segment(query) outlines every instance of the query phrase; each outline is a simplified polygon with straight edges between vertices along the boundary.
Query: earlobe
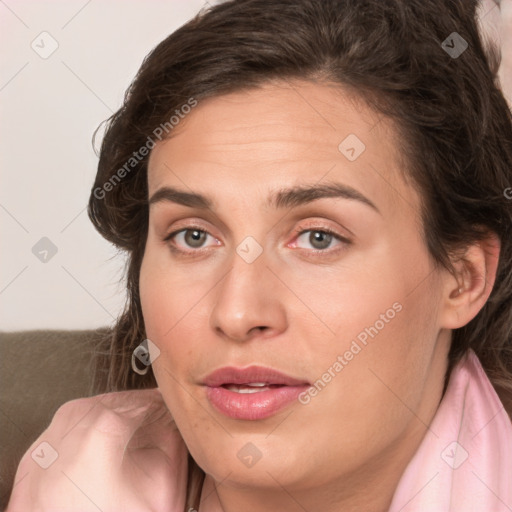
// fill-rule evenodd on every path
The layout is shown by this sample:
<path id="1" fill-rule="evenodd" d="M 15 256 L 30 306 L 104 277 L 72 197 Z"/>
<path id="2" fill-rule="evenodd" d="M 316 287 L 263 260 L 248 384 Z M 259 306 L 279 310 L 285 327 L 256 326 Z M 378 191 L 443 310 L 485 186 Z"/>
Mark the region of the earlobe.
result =
<path id="1" fill-rule="evenodd" d="M 489 233 L 485 238 L 468 246 L 467 250 L 453 264 L 457 275 L 451 275 L 447 278 L 444 295 L 444 305 L 442 313 L 442 327 L 448 329 L 460 328 L 468 323 L 478 314 L 489 298 L 495 282 L 501 245 L 498 236 L 494 233 Z"/>

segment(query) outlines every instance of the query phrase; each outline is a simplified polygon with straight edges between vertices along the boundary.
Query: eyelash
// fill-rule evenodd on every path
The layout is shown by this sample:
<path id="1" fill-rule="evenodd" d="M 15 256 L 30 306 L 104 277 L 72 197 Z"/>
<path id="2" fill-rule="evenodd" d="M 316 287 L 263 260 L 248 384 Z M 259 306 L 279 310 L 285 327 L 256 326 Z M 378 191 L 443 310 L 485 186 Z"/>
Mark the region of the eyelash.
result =
<path id="1" fill-rule="evenodd" d="M 308 227 L 300 226 L 293 232 L 296 238 L 305 233 L 310 232 L 320 232 L 331 236 L 346 246 L 350 245 L 352 242 L 347 238 L 339 234 L 335 231 L 329 228 L 320 226 Z M 190 231 L 197 231 L 211 235 L 206 230 L 199 226 L 191 225 L 172 232 L 163 239 L 164 242 L 169 242 L 173 238 L 180 233 Z M 181 249 L 169 243 L 170 250 L 174 253 L 186 256 L 200 255 L 209 250 L 207 248 L 192 249 L 188 251 Z M 314 254 L 318 257 L 331 256 L 344 248 L 345 247 L 338 247 L 334 249 L 314 249 L 312 250 L 302 249 Z"/>

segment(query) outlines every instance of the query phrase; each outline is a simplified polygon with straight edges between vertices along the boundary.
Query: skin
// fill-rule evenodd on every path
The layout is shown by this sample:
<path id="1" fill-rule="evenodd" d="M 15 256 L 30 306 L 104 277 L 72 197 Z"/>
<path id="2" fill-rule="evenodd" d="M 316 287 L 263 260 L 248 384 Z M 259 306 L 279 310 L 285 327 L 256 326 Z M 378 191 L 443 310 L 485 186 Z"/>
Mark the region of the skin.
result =
<path id="1" fill-rule="evenodd" d="M 172 137 L 153 148 L 148 169 L 149 197 L 165 185 L 210 196 L 213 208 L 202 210 L 164 201 L 151 204 L 146 248 L 140 274 L 140 294 L 147 335 L 162 351 L 152 365 L 159 388 L 191 454 L 206 473 L 206 482 L 217 490 L 208 498 L 214 510 L 255 512 L 272 510 L 387 511 L 400 477 L 423 438 L 441 400 L 452 329 L 466 324 L 480 311 L 492 288 L 500 246 L 495 237 L 467 249 L 466 260 L 456 262 L 457 276 L 435 266 L 421 237 L 420 196 L 403 178 L 398 137 L 391 123 L 375 114 L 340 87 L 294 81 L 278 83 L 202 101 L 175 130 Z M 216 411 L 207 399 L 200 380 L 219 367 L 262 365 L 314 383 L 350 348 L 352 341 L 398 301 L 403 308 L 306 406 L 296 402 L 268 419 L 253 421 L 233 420 Z M 324 198 L 295 208 L 277 209 L 264 206 L 269 192 L 295 184 L 312 185 L 334 181 L 349 185 L 371 200 L 380 212 L 354 199 Z M 349 161 L 337 147 L 349 134 L 355 134 L 367 147 L 355 161 Z M 264 249 L 260 256 L 248 264 L 235 249 L 249 235 Z M 261 453 L 261 459 L 248 469 L 236 455 L 250 441 Z M 315 242 L 314 232 L 329 227 L 349 242 Z M 208 233 L 201 243 L 191 236 L 196 226 Z M 186 232 L 164 242 L 169 233 L 190 227 Z"/>

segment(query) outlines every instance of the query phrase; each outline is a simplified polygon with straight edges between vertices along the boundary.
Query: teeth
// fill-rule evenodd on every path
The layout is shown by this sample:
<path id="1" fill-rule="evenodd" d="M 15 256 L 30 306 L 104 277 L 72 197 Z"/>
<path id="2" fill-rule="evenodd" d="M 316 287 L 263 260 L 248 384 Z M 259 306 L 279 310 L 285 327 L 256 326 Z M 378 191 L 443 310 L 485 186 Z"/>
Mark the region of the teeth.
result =
<path id="1" fill-rule="evenodd" d="M 239 385 L 231 384 L 224 386 L 227 390 L 234 392 L 245 394 L 250 393 L 257 393 L 271 388 L 265 383 L 251 383 L 244 385 Z"/>
<path id="2" fill-rule="evenodd" d="M 262 391 L 265 389 L 261 388 L 253 388 L 255 389 L 247 388 L 238 388 L 233 386 L 228 388 L 231 392 L 232 391 L 243 394 L 257 393 Z M 265 390 L 267 389 L 266 387 Z"/>

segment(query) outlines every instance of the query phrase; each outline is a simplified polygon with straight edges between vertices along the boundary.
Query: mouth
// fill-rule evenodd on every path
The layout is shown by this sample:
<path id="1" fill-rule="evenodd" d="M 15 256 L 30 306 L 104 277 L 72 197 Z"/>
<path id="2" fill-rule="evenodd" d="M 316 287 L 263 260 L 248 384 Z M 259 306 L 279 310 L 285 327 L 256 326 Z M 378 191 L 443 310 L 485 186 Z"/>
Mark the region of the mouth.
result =
<path id="1" fill-rule="evenodd" d="M 241 420 L 258 420 L 270 417 L 288 406 L 298 398 L 299 394 L 307 389 L 311 385 L 308 381 L 290 376 L 269 368 L 254 366 L 246 368 L 227 367 L 219 369 L 210 374 L 202 383 L 206 389 L 206 397 L 212 406 L 219 412 L 228 417 Z"/>

